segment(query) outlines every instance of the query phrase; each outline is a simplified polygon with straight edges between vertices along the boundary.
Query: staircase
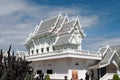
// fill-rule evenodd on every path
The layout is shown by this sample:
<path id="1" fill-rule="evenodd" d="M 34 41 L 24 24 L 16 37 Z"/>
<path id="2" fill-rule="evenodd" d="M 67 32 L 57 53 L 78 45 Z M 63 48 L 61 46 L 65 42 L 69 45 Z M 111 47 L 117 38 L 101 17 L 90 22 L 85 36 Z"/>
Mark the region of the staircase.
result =
<path id="1" fill-rule="evenodd" d="M 113 76 L 115 73 L 107 73 L 101 78 L 99 79 L 101 80 L 112 80 Z"/>

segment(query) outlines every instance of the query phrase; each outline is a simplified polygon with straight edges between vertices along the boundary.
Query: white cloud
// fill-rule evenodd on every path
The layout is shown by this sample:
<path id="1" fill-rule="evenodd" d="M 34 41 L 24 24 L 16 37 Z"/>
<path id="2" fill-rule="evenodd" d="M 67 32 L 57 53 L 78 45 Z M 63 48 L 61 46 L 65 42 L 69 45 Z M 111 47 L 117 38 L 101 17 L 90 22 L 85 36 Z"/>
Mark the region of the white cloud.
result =
<path id="1" fill-rule="evenodd" d="M 53 16 L 58 15 L 59 12 L 63 13 L 65 16 L 66 12 L 70 18 L 71 19 L 75 16 L 81 15 L 79 14 L 84 10 L 81 10 L 75 7 L 71 8 L 71 7 L 69 8 L 53 6 L 35 6 L 31 5 L 23 0 L 3 0 L 1 1 L 0 2 L 0 20 L 0 50 L 1 48 L 5 48 L 7 47 L 11 44 L 13 44 L 15 47 L 23 49 L 23 47 L 22 43 L 24 43 L 25 39 L 26 39 L 30 32 L 34 31 L 36 25 L 39 24 L 40 20 L 42 19 L 44 20 L 48 18 Z M 81 21 L 81 23 L 83 26 L 84 27 L 89 27 L 96 24 L 98 21 L 98 16 L 96 15 L 92 15 L 90 16 L 79 16 Z"/>
<path id="2" fill-rule="evenodd" d="M 119 44 L 120 46 L 120 38 L 107 38 L 99 37 L 96 37 L 92 38 L 87 38 L 82 42 L 84 42 L 83 47 L 85 49 L 93 50 L 96 51 L 101 47 L 108 45 L 118 45 Z"/>
<path id="3" fill-rule="evenodd" d="M 80 22 L 83 28 L 84 27 L 91 27 L 97 25 L 99 22 L 99 16 L 97 15 L 84 16 L 79 15 Z M 76 18 L 77 15 L 75 16 L 76 15 L 70 17 L 71 20 Z"/>
<path id="4" fill-rule="evenodd" d="M 24 4 L 19 1 L 13 0 L 12 1 L 8 0 L 2 0 L 0 4 L 0 10 L 3 10 L 0 12 L 0 16 L 4 16 L 14 13 L 16 11 L 18 11 L 24 9 Z"/>
<path id="5" fill-rule="evenodd" d="M 80 20 L 82 25 L 84 26 L 82 27 L 91 27 L 97 24 L 98 24 L 98 20 L 99 16 L 95 15 L 91 15 L 93 16 L 80 16 Z"/>

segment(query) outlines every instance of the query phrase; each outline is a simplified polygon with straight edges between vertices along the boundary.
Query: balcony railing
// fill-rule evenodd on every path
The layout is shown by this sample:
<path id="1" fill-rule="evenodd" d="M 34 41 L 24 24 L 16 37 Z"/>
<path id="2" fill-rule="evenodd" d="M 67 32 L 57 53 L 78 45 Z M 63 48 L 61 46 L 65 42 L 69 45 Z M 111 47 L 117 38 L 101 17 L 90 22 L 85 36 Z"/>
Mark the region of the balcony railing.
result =
<path id="1" fill-rule="evenodd" d="M 85 57 L 89 58 L 88 57 L 97 59 L 101 59 L 101 54 L 96 52 L 88 51 L 81 50 L 83 51 L 75 49 L 61 49 L 63 50 L 59 50 L 51 52 L 43 53 L 37 54 L 27 55 L 26 58 L 28 59 L 39 58 L 43 58 L 47 57 L 47 58 L 56 56 L 57 57 L 63 56 L 66 57 L 71 55 L 76 56 L 77 56 L 81 57 L 80 56 Z M 73 56 L 71 56 L 71 57 L 72 57 Z"/>

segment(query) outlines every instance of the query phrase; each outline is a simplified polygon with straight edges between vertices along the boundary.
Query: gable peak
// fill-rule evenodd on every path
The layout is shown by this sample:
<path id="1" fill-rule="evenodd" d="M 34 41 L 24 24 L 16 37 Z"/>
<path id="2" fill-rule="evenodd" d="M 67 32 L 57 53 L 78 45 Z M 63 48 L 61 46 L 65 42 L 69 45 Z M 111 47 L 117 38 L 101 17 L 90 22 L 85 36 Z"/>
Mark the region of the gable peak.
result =
<path id="1" fill-rule="evenodd" d="M 62 16 L 61 12 L 59 12 L 58 16 Z"/>

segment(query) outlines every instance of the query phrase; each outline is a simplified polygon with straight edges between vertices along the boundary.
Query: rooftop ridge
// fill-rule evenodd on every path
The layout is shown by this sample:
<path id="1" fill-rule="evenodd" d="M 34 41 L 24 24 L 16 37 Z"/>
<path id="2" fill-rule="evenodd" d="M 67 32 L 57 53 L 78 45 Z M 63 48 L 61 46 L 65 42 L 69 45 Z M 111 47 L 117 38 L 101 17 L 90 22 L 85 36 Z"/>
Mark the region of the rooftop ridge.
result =
<path id="1" fill-rule="evenodd" d="M 44 20 L 41 20 L 44 22 L 52 19 L 60 16 L 61 18 L 62 16 L 63 15 L 59 14 L 58 15 L 48 18 Z"/>
<path id="2" fill-rule="evenodd" d="M 109 45 L 110 47 L 113 46 L 120 46 L 120 44 L 112 44 L 114 45 Z"/>
<path id="3" fill-rule="evenodd" d="M 71 20 L 65 23 L 65 24 L 75 21 L 75 19 Z"/>

